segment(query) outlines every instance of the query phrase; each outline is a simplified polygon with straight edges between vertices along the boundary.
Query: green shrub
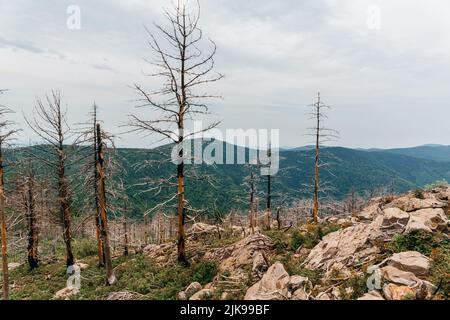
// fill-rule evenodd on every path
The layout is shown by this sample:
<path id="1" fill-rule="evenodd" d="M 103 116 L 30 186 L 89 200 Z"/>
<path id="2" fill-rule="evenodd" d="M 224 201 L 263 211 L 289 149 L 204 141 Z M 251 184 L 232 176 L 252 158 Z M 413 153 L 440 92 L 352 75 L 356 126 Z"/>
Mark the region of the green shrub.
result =
<path id="1" fill-rule="evenodd" d="M 97 255 L 97 244 L 95 241 L 87 239 L 82 239 L 78 240 L 75 240 L 73 245 L 75 250 L 75 257 L 79 259 Z"/>
<path id="2" fill-rule="evenodd" d="M 450 245 L 445 245 L 441 247 L 433 250 L 430 256 L 432 261 L 430 276 L 429 280 L 439 288 L 436 293 L 438 297 L 446 300 L 450 300 Z"/>
<path id="3" fill-rule="evenodd" d="M 437 248 L 445 243 L 449 242 L 448 238 L 444 235 L 438 233 L 436 234 L 431 234 L 423 231 L 415 230 L 407 234 L 402 234 L 395 236 L 393 240 L 388 244 L 388 249 L 395 253 L 407 251 L 417 251 L 427 256 L 431 254 L 432 250 Z"/>
<path id="4" fill-rule="evenodd" d="M 216 262 L 212 261 L 203 261 L 193 266 L 193 275 L 192 280 L 200 283 L 204 285 L 213 281 L 214 277 L 217 275 L 218 267 Z"/>
<path id="5" fill-rule="evenodd" d="M 413 191 L 413 196 L 418 199 L 425 199 L 425 197 L 423 193 L 423 190 L 419 189 L 417 189 Z"/>

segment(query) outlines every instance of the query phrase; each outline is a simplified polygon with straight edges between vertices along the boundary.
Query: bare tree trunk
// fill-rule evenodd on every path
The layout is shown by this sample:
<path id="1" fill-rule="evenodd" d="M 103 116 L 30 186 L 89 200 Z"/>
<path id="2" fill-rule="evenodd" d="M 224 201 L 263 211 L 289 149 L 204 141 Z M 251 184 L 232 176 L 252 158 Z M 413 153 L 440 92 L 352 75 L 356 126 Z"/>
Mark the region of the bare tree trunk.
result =
<path id="1" fill-rule="evenodd" d="M 98 181 L 97 179 L 98 191 L 98 197 L 100 212 L 101 235 L 105 260 L 105 265 L 107 277 L 106 282 L 107 285 L 113 285 L 117 281 L 113 271 L 111 256 L 111 250 L 109 240 L 109 235 L 107 213 L 105 182 L 104 162 L 103 145 L 100 124 L 97 124 L 97 148 L 98 154 L 97 161 Z"/>
<path id="2" fill-rule="evenodd" d="M 94 141 L 93 146 L 94 150 L 94 182 L 95 204 L 96 212 L 95 219 L 97 246 L 98 263 L 99 267 L 105 267 L 105 256 L 103 251 L 103 247 L 101 231 L 101 212 L 99 204 L 99 195 L 97 182 L 98 180 L 98 174 L 97 165 L 98 161 L 97 134 L 97 108 L 94 104 L 93 118 L 94 129 Z"/>
<path id="3" fill-rule="evenodd" d="M 123 223 L 124 241 L 124 255 L 127 256 L 128 256 L 129 252 L 128 243 L 128 239 L 127 220 L 127 211 L 128 207 L 126 203 L 125 206 L 123 213 Z"/>
<path id="4" fill-rule="evenodd" d="M 313 217 L 314 223 L 318 223 L 318 217 L 319 205 L 318 201 L 319 183 L 319 155 L 320 133 L 320 93 L 318 94 L 317 109 L 317 115 L 316 113 L 317 119 L 316 134 L 315 157 L 315 162 L 314 169 L 315 167 L 314 176 L 314 196 Z"/>
<path id="5" fill-rule="evenodd" d="M 8 262 L 7 239 L 7 229 L 5 211 L 5 204 L 4 181 L 4 177 L 3 156 L 2 147 L 0 144 L 0 209 L 1 231 L 2 257 L 2 262 L 3 284 L 3 299 L 8 301 L 9 297 L 9 277 Z"/>
<path id="6" fill-rule="evenodd" d="M 271 228 L 271 217 L 272 213 L 271 208 L 271 200 L 272 196 L 271 191 L 271 177 L 270 172 L 267 176 L 267 229 L 270 230 Z M 270 152 L 268 152 L 269 156 L 270 158 Z"/>
<path id="7" fill-rule="evenodd" d="M 28 234 L 28 244 L 27 248 L 28 254 L 28 262 L 31 270 L 37 268 L 39 264 L 38 253 L 38 234 L 36 213 L 34 191 L 34 176 L 30 164 L 28 179 L 27 194 L 27 198 L 26 202 L 27 206 L 27 212 Z"/>
<path id="8" fill-rule="evenodd" d="M 74 265 L 75 261 L 73 254 L 71 242 L 71 216 L 69 203 L 68 199 L 69 197 L 67 184 L 65 172 L 65 156 L 63 152 L 63 146 L 61 143 L 60 146 L 59 161 L 58 186 L 60 205 L 60 214 L 62 218 L 63 222 L 63 236 L 66 248 L 66 265 L 70 266 Z"/>
<path id="9" fill-rule="evenodd" d="M 278 208 L 277 211 L 276 215 L 277 225 L 278 230 L 282 229 L 281 228 L 281 223 L 280 214 L 282 209 L 280 208 Z"/>
<path id="10" fill-rule="evenodd" d="M 253 171 L 251 168 L 250 177 L 250 209 L 249 220 L 251 232 L 252 234 L 254 233 L 255 221 L 255 193 L 254 176 Z"/>
<path id="11" fill-rule="evenodd" d="M 178 119 L 179 118 L 178 124 L 179 134 L 178 141 L 180 162 L 177 166 L 178 194 L 178 261 L 186 265 L 188 264 L 185 251 L 185 204 L 184 181 L 184 151 L 183 147 L 184 133 L 184 122 L 186 102 L 186 90 L 185 77 L 186 73 L 185 69 L 186 53 L 186 36 L 183 36 L 181 51 L 181 89 L 182 99 L 179 105 Z M 183 12 L 183 27 L 185 30 L 186 22 L 186 17 Z"/>

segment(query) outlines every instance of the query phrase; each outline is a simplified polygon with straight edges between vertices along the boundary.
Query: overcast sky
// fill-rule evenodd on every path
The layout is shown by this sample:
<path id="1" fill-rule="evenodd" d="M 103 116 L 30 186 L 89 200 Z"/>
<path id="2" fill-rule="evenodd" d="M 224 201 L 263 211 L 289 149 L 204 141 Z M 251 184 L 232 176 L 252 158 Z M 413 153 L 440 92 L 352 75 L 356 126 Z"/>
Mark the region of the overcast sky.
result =
<path id="1" fill-rule="evenodd" d="M 450 2 L 445 0 L 202 0 L 201 28 L 218 46 L 216 69 L 227 77 L 212 88 L 225 98 L 211 104 L 211 108 L 222 121 L 222 128 L 280 128 L 281 146 L 297 146 L 309 143 L 304 133 L 309 124 L 305 106 L 313 103 L 319 90 L 325 102 L 333 106 L 326 126 L 339 130 L 341 137 L 335 144 L 352 147 L 387 147 L 410 146 L 431 143 L 450 144 Z M 152 59 L 152 53 L 147 46 L 144 25 L 152 29 L 153 22 L 163 22 L 162 8 L 169 5 L 169 1 L 157 0 L 13 0 L 0 0 L 0 87 L 10 90 L 0 101 L 17 111 L 16 119 L 21 121 L 21 113 L 30 114 L 37 96 L 41 97 L 52 89 L 60 89 L 69 108 L 69 119 L 71 123 L 81 122 L 94 101 L 100 106 L 100 116 L 111 131 L 118 133 L 126 129 L 119 127 L 133 110 L 135 94 L 130 85 L 137 83 L 157 90 L 158 82 L 142 75 L 153 70 L 143 59 Z M 81 30 L 67 29 L 67 7 L 76 4 L 81 10 Z M 151 141 L 135 135 L 122 135 L 119 146 L 148 147 Z M 30 139 L 26 130 L 21 141 Z M 380 20 L 376 17 L 379 8 Z"/>

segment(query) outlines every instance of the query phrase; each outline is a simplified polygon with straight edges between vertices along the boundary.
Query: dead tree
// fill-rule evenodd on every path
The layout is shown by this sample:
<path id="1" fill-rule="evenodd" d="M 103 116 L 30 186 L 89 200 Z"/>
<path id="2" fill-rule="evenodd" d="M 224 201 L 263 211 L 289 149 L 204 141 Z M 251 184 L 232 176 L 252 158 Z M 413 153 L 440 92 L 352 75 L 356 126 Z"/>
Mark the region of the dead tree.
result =
<path id="1" fill-rule="evenodd" d="M 160 90 L 149 92 L 138 85 L 134 86 L 140 97 L 138 107 L 149 107 L 159 114 L 158 118 L 147 120 L 138 115 L 131 115 L 129 124 L 131 131 L 155 134 L 163 140 L 176 144 L 176 159 L 176 175 L 165 179 L 165 186 L 176 187 L 176 193 L 150 211 L 158 211 L 162 206 L 170 207 L 175 200 L 178 223 L 178 262 L 187 264 L 185 245 L 185 224 L 188 207 L 185 192 L 185 165 L 188 155 L 182 142 L 193 136 L 218 126 L 218 122 L 211 123 L 205 128 L 190 134 L 185 133 L 186 124 L 188 120 L 194 120 L 201 116 L 209 113 L 207 104 L 209 99 L 219 97 L 204 92 L 206 86 L 221 79 L 223 75 L 213 73 L 216 45 L 211 41 L 211 51 L 206 55 L 200 50 L 203 34 L 198 26 L 200 9 L 199 5 L 191 8 L 184 2 L 177 1 L 172 11 L 166 11 L 168 26 L 155 25 L 159 35 L 152 34 L 149 30 L 149 44 L 156 56 L 155 60 L 150 64 L 158 70 L 150 75 L 164 79 L 164 84 Z M 151 187 L 158 189 L 162 186 Z"/>
<path id="2" fill-rule="evenodd" d="M 94 208 L 94 213 L 95 228 L 97 243 L 97 249 L 98 263 L 99 267 L 105 267 L 105 260 L 101 232 L 101 221 L 99 201 L 98 183 L 98 170 L 97 166 L 98 162 L 97 133 L 97 124 L 99 123 L 97 115 L 98 108 L 95 102 L 89 115 L 88 123 L 82 123 L 78 133 L 77 143 L 84 146 L 80 151 L 80 155 L 83 163 L 82 170 L 84 178 L 81 183 L 81 187 L 84 191 L 83 196 L 87 213 L 88 212 L 92 212 L 92 201 Z"/>
<path id="3" fill-rule="evenodd" d="M 14 134 L 15 134 L 19 131 L 13 128 L 16 124 L 4 118 L 13 111 L 3 106 L 0 106 L 0 213 L 2 257 L 3 290 L 3 300 L 9 300 L 9 283 L 8 260 L 7 223 L 5 209 L 5 202 L 6 198 L 5 191 L 4 166 L 4 150 L 9 144 Z M 0 91 L 1 94 L 4 91 Z"/>
<path id="4" fill-rule="evenodd" d="M 107 285 L 113 285 L 117 281 L 113 271 L 111 255 L 111 250 L 109 240 L 109 235 L 108 224 L 106 195 L 105 182 L 105 167 L 104 150 L 103 152 L 104 145 L 102 139 L 102 133 L 100 124 L 97 124 L 97 150 L 98 154 L 97 161 L 97 174 L 98 202 L 100 210 L 100 215 L 101 235 L 103 247 L 105 262 L 106 273 L 107 275 L 106 281 Z"/>
<path id="5" fill-rule="evenodd" d="M 253 170 L 250 167 L 250 178 L 249 182 L 250 188 L 250 192 L 249 213 L 249 218 L 250 228 L 253 235 L 254 231 L 256 220 L 257 211 L 256 213 L 256 206 L 255 202 L 256 194 L 255 179 Z"/>
<path id="6" fill-rule="evenodd" d="M 128 206 L 128 202 L 125 202 L 125 206 L 123 212 L 122 220 L 123 225 L 124 241 L 124 255 L 127 256 L 128 256 L 129 252 L 129 247 L 128 249 L 129 243 L 127 225 L 127 216 Z"/>
<path id="7" fill-rule="evenodd" d="M 28 237 L 27 254 L 29 266 L 31 270 L 35 269 L 39 266 L 38 249 L 38 244 L 39 240 L 38 235 L 38 228 L 36 206 L 35 174 L 33 166 L 31 159 L 28 159 L 27 164 L 25 179 L 25 186 L 23 194 L 26 216 L 27 227 L 28 233 L 27 237 Z"/>
<path id="8" fill-rule="evenodd" d="M 325 142 L 332 140 L 337 137 L 338 133 L 336 130 L 330 129 L 323 126 L 323 121 L 326 117 L 326 114 L 324 113 L 324 109 L 330 109 L 330 106 L 324 104 L 321 100 L 320 92 L 318 93 L 317 102 L 309 106 L 313 108 L 313 110 L 310 114 L 312 119 L 315 121 L 315 126 L 308 129 L 309 133 L 307 134 L 314 137 L 315 148 L 314 169 L 313 213 L 313 219 L 314 223 L 318 223 L 319 211 L 319 170 L 321 166 L 320 159 L 320 151 L 321 145 Z"/>
<path id="9" fill-rule="evenodd" d="M 59 91 L 53 91 L 51 96 L 46 96 L 45 102 L 37 98 L 33 116 L 30 118 L 25 117 L 25 120 L 33 132 L 42 139 L 43 145 L 37 148 L 41 151 L 32 154 L 35 158 L 43 163 L 47 164 L 56 176 L 59 207 L 60 215 L 63 227 L 63 236 L 66 252 L 66 262 L 67 266 L 72 266 L 75 262 L 72 246 L 71 223 L 72 218 L 71 216 L 69 187 L 67 173 L 67 161 L 68 155 L 66 143 L 68 138 L 71 133 L 70 128 L 67 122 L 67 110 L 63 109 L 62 105 L 61 96 Z"/>
<path id="10" fill-rule="evenodd" d="M 270 170 L 268 170 L 267 179 L 267 187 L 266 200 L 267 220 L 267 229 L 271 230 L 271 224 L 272 210 L 271 206 L 272 194 L 272 176 Z M 267 156 L 269 160 L 271 160 L 272 154 L 271 146 L 270 143 L 267 152 Z"/>

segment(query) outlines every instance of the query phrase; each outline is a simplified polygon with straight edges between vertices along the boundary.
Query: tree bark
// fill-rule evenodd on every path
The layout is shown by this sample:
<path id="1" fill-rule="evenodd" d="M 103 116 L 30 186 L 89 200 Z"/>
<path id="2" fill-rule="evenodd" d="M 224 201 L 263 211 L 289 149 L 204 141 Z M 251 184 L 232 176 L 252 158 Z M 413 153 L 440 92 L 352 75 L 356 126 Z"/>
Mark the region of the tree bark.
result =
<path id="1" fill-rule="evenodd" d="M 105 184 L 105 179 L 104 162 L 103 145 L 100 124 L 97 124 L 97 148 L 98 152 L 97 163 L 98 178 L 97 182 L 99 198 L 98 197 L 99 202 L 100 214 L 101 236 L 103 245 L 103 249 L 105 261 L 106 275 L 107 275 L 106 284 L 109 285 L 113 285 L 117 281 L 113 271 L 111 256 L 111 250 L 109 240 L 108 220 L 107 215 L 106 197 Z"/>
<path id="2" fill-rule="evenodd" d="M 38 237 L 37 220 L 35 207 L 34 186 L 34 178 L 31 167 L 30 172 L 28 177 L 27 196 L 27 212 L 28 234 L 28 244 L 27 248 L 28 256 L 28 261 L 31 271 L 39 266 L 38 251 Z"/>
<path id="3" fill-rule="evenodd" d="M 183 36 L 181 48 L 181 100 L 179 104 L 178 120 L 178 128 L 179 132 L 178 141 L 180 162 L 177 166 L 177 177 L 178 207 L 177 211 L 178 219 L 178 262 L 187 265 L 188 263 L 185 250 L 185 218 L 186 214 L 185 210 L 184 169 L 184 152 L 183 148 L 184 134 L 184 122 L 186 102 L 187 95 L 186 94 L 185 74 L 186 72 L 185 68 L 186 54 L 186 36 Z M 183 19 L 182 24 L 184 31 L 186 26 L 185 15 L 183 12 Z"/>
<path id="4" fill-rule="evenodd" d="M 2 262 L 3 284 L 3 299 L 8 301 L 9 297 L 9 277 L 8 262 L 7 239 L 7 229 L 5 211 L 5 204 L 4 181 L 4 172 L 2 147 L 0 144 L 0 210 L 1 234 L 2 256 Z"/>
<path id="5" fill-rule="evenodd" d="M 315 160 L 314 187 L 314 198 L 313 215 L 313 219 L 314 223 L 318 223 L 318 217 L 319 205 L 318 201 L 319 181 L 319 155 L 320 133 L 320 93 L 318 94 L 317 111 L 317 115 L 316 113 L 317 118 L 316 135 L 315 156 Z"/>
<path id="6" fill-rule="evenodd" d="M 254 176 L 253 171 L 251 168 L 250 177 L 250 208 L 249 221 L 250 225 L 249 225 L 252 234 L 254 233 L 255 223 L 255 195 Z"/>
<path id="7" fill-rule="evenodd" d="M 99 267 L 105 267 L 105 256 L 104 256 L 102 239 L 101 230 L 101 216 L 100 218 L 101 213 L 99 203 L 99 196 L 97 183 L 98 179 L 98 172 L 97 167 L 98 159 L 97 136 L 97 125 L 96 108 L 94 105 L 94 144 L 93 142 L 94 150 L 94 182 L 95 204 L 95 210 L 96 208 L 95 217 L 96 235 L 97 243 L 97 247 L 98 263 Z"/>

